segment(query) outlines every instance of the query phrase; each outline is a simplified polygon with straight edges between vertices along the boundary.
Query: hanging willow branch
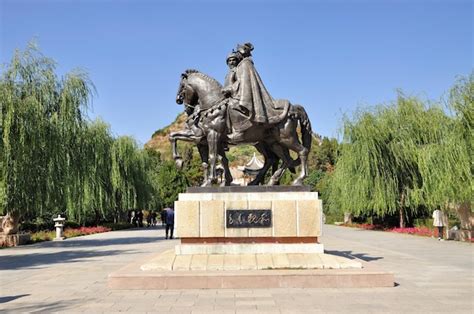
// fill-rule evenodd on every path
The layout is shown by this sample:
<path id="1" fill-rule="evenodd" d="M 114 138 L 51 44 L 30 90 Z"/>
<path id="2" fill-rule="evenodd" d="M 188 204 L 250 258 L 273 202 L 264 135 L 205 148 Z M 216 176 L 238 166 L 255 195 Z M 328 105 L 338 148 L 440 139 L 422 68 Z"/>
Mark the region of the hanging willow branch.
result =
<path id="1" fill-rule="evenodd" d="M 362 214 L 382 216 L 399 212 L 403 224 L 405 215 L 417 215 L 421 209 L 443 206 L 450 202 L 463 202 L 470 198 L 469 190 L 472 186 L 472 151 L 468 150 L 473 140 L 462 140 L 473 133 L 469 131 L 468 114 L 463 114 L 461 118 L 449 116 L 438 106 L 426 106 L 419 99 L 399 94 L 396 103 L 386 106 L 378 106 L 371 110 L 360 110 L 352 120 L 347 118 L 344 122 L 344 141 L 334 174 L 331 176 L 329 201 L 332 208 L 338 208 L 342 211 Z M 462 87 L 462 112 L 472 113 L 472 75 L 469 88 Z"/>

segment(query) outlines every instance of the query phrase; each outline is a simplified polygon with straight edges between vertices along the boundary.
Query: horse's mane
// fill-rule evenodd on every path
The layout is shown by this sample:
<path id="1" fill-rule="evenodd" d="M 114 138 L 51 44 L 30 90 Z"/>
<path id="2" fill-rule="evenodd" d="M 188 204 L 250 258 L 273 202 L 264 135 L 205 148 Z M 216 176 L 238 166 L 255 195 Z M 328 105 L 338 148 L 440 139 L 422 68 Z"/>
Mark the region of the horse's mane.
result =
<path id="1" fill-rule="evenodd" d="M 220 88 L 221 90 L 222 86 L 216 79 L 215 79 L 197 70 L 193 69 L 188 69 L 183 73 L 188 74 L 195 74 L 209 82 L 216 85 L 216 87 Z"/>

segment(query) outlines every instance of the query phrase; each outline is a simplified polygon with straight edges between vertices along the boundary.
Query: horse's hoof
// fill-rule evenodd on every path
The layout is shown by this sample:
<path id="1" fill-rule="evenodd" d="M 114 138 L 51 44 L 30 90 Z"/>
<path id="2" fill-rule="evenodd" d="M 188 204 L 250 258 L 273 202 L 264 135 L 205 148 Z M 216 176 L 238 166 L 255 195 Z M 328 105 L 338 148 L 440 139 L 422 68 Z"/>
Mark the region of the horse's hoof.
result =
<path id="1" fill-rule="evenodd" d="M 205 187 L 212 186 L 212 185 L 211 181 L 208 180 L 206 181 L 202 184 L 201 183 L 201 187 Z"/>
<path id="2" fill-rule="evenodd" d="M 274 186 L 278 185 L 278 182 L 272 179 L 265 185 L 270 186 Z"/>
<path id="3" fill-rule="evenodd" d="M 298 178 L 299 179 L 294 180 L 292 184 L 292 186 L 302 186 L 303 184 L 303 180 Z"/>
<path id="4" fill-rule="evenodd" d="M 178 169 L 182 169 L 183 167 L 183 159 L 181 158 L 176 158 L 175 160 L 175 164 Z"/>

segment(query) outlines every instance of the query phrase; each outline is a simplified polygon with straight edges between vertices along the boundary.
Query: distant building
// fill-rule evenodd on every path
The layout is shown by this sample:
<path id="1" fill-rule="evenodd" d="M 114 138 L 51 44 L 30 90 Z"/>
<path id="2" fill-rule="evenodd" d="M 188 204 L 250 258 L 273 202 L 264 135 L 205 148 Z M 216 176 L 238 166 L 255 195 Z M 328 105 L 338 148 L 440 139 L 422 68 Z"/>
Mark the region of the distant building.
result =
<path id="1" fill-rule="evenodd" d="M 255 153 L 254 153 L 252 158 L 251 159 L 246 165 L 237 167 L 238 170 L 243 173 L 243 177 L 241 177 L 238 183 L 235 179 L 233 183 L 237 183 L 241 185 L 245 185 L 249 182 L 257 175 L 259 171 L 263 168 L 264 164 L 261 160 L 257 158 Z"/>

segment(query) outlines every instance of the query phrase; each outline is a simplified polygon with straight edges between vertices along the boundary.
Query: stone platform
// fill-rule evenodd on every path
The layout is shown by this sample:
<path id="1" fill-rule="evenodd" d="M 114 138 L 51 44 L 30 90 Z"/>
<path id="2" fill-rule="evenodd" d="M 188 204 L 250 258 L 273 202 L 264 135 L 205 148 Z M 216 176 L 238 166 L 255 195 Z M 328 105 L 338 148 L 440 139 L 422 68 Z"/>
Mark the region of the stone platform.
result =
<path id="1" fill-rule="evenodd" d="M 276 253 L 254 254 L 250 253 L 246 254 L 199 254 L 177 255 L 173 249 L 160 254 L 140 267 L 144 271 L 172 271 L 218 270 L 222 271 L 233 270 L 260 270 L 283 269 L 346 269 L 351 268 L 358 269 L 362 268 L 361 263 L 351 259 L 343 257 L 321 253 Z"/>
<path id="2" fill-rule="evenodd" d="M 109 275 L 108 285 L 110 289 L 199 289 L 284 288 L 373 287 L 393 287 L 394 283 L 393 274 L 381 271 L 357 260 L 329 254 L 212 254 L 175 255 L 174 250 L 168 250 L 148 260 L 130 264 L 116 272 Z"/>
<path id="3" fill-rule="evenodd" d="M 323 245 L 318 241 L 322 233 L 322 203 L 316 192 L 311 192 L 308 187 L 278 186 L 274 187 L 260 186 L 250 187 L 229 187 L 189 188 L 186 193 L 181 193 L 175 204 L 175 233 L 180 239 L 180 243 L 175 249 L 160 253 L 146 261 L 129 265 L 109 276 L 109 289 L 175 289 L 270 288 L 361 287 L 380 287 L 393 286 L 393 274 L 365 267 L 357 259 L 325 254 Z"/>

